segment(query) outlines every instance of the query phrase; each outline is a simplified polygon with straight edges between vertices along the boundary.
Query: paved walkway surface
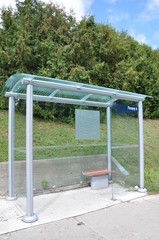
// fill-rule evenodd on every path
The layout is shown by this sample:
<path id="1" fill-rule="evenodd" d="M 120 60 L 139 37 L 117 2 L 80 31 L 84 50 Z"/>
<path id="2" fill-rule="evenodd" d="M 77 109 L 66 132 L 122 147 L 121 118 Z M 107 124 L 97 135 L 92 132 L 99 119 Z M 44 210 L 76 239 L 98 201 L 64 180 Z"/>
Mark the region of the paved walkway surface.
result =
<path id="1" fill-rule="evenodd" d="M 13 202 L 8 202 L 2 198 L 0 201 L 0 240 L 12 239 L 17 240 L 30 240 L 34 239 L 43 240 L 62 240 L 66 239 L 73 240 L 83 239 L 98 240 L 122 240 L 150 240 L 148 239 L 159 240 L 159 195 L 146 195 L 134 191 L 130 191 L 121 188 L 118 192 L 115 192 L 113 201 L 111 190 L 110 188 L 96 191 L 93 191 L 87 188 L 40 196 L 35 197 L 34 203 L 35 207 L 35 212 L 39 215 L 39 220 L 34 223 L 30 224 L 22 222 L 22 218 L 25 212 L 25 198 L 21 198 Z"/>

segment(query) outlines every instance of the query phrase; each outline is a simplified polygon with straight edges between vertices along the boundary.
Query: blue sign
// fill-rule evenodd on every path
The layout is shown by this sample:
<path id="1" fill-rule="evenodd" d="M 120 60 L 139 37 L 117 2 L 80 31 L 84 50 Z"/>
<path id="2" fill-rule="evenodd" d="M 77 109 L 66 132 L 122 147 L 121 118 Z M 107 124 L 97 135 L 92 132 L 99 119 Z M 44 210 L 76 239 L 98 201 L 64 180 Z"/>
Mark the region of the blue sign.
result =
<path id="1" fill-rule="evenodd" d="M 114 104 L 112 108 L 114 111 L 115 109 L 115 113 L 118 114 L 126 114 L 137 113 L 138 112 L 138 108 L 139 107 L 130 105 L 118 104 Z"/>

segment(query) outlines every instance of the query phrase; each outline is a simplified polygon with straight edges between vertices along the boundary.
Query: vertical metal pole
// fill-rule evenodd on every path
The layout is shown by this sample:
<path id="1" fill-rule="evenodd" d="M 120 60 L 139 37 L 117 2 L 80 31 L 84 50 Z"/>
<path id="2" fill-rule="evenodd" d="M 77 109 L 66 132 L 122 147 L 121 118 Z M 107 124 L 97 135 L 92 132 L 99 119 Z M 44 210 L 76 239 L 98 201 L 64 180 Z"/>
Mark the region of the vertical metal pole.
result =
<path id="1" fill-rule="evenodd" d="M 9 119 L 8 126 L 8 196 L 5 198 L 10 201 L 16 200 L 16 196 L 14 194 L 14 105 L 15 107 L 14 101 L 14 97 L 9 97 L 9 104 L 8 121 Z"/>
<path id="2" fill-rule="evenodd" d="M 111 109 L 109 105 L 107 108 L 107 160 L 108 170 L 110 171 L 112 170 L 111 155 Z M 112 174 L 109 174 L 109 183 L 112 183 Z"/>
<path id="3" fill-rule="evenodd" d="M 139 137 L 139 186 L 138 191 L 140 192 L 144 192 L 148 191 L 144 188 L 144 148 L 143 131 L 143 108 L 142 101 L 139 101 L 138 106 L 138 121 Z"/>
<path id="4" fill-rule="evenodd" d="M 37 215 L 33 213 L 33 87 L 30 83 L 28 86 L 27 84 L 26 108 L 26 184 L 27 204 L 27 209 L 26 214 L 23 218 L 23 220 L 24 222 L 29 223 L 37 221 L 38 219 Z"/>

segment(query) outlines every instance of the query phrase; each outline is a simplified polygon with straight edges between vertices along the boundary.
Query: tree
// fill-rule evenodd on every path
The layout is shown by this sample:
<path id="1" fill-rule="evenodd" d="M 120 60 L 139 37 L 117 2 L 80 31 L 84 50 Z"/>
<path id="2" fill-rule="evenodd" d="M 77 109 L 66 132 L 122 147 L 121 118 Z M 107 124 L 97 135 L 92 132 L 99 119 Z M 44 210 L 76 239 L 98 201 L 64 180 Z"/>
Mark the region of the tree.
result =
<path id="1" fill-rule="evenodd" d="M 21 72 L 71 80 L 102 86 L 145 94 L 154 97 L 147 100 L 144 105 L 144 116 L 152 118 L 159 117 L 159 50 L 153 50 L 148 46 L 144 44 L 140 44 L 127 34 L 127 32 L 118 32 L 109 24 L 100 24 L 96 23 L 93 16 L 85 16 L 78 24 L 76 21 L 72 12 L 66 15 L 65 9 L 51 3 L 46 4 L 37 0 L 26 0 L 22 2 L 18 0 L 16 2 L 17 9 L 13 11 L 13 8 L 3 8 L 1 11 L 2 24 L 0 30 L 0 89 L 4 84 L 5 80 L 11 75 L 17 72 Z M 52 118 L 52 113 L 49 114 L 49 105 L 44 104 L 36 106 L 36 115 L 41 117 Z M 3 109 L 6 105 L 6 99 L 1 97 L 0 106 Z M 58 116 L 56 109 L 52 112 Z M 70 108 L 67 108 L 68 113 Z"/>

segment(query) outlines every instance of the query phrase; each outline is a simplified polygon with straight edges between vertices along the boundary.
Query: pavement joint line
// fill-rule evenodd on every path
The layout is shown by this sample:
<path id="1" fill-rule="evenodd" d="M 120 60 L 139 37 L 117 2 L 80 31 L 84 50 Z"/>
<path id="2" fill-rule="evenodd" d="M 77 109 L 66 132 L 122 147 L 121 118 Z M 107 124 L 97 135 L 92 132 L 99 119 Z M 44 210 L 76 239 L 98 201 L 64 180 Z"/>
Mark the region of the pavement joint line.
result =
<path id="1" fill-rule="evenodd" d="M 159 203 L 155 202 L 151 200 L 148 201 L 156 205 L 159 205 Z"/>
<path id="2" fill-rule="evenodd" d="M 78 224 L 80 225 L 84 225 L 86 224 L 78 220 L 78 216 L 74 216 L 76 217 L 71 217 L 77 222 L 82 224 Z"/>
<path id="3" fill-rule="evenodd" d="M 139 197 L 129 200 L 130 203 L 138 202 L 138 201 L 146 200 L 146 201 L 151 201 L 152 198 L 155 198 L 156 195 L 150 195 L 147 193 L 146 195 L 143 196 L 139 196 Z M 154 196 L 154 197 L 153 197 Z"/>
<path id="4" fill-rule="evenodd" d="M 17 203 L 16 201 L 14 202 L 13 203 L 13 204 L 20 213 L 22 216 L 21 216 L 22 218 L 25 213 L 22 209 Z"/>
<path id="5" fill-rule="evenodd" d="M 158 206 L 159 205 L 159 201 L 158 203 L 153 201 L 153 199 L 149 199 L 146 201 L 152 202 L 150 203 L 154 203 L 153 204 Z"/>
<path id="6" fill-rule="evenodd" d="M 102 235 L 97 232 L 91 227 L 83 222 L 82 223 L 79 219 L 78 221 L 78 216 L 74 217 L 71 218 L 74 219 L 77 223 L 77 225 L 85 227 L 87 229 L 88 229 L 96 235 L 97 235 L 101 238 L 98 240 L 110 240 L 108 238 L 104 238 L 106 237 Z M 99 211 L 98 209 L 97 211 Z M 89 214 L 88 212 L 87 214 Z M 85 215 L 84 213 L 83 215 Z"/>

